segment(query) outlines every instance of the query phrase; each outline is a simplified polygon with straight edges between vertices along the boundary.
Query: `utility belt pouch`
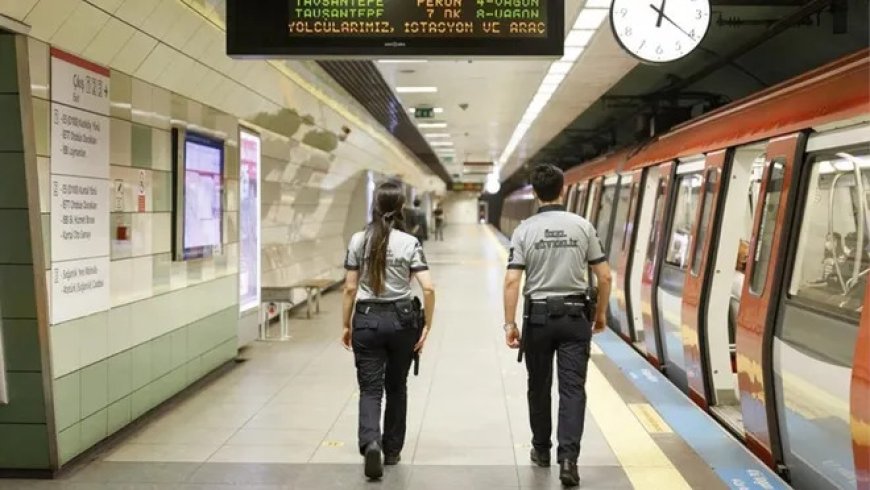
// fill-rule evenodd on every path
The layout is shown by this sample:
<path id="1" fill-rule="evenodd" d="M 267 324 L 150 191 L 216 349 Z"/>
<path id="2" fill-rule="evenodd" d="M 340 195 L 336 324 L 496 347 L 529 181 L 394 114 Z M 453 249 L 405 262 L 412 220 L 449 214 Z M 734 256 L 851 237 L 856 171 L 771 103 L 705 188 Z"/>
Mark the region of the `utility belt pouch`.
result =
<path id="1" fill-rule="evenodd" d="M 596 313 L 598 292 L 597 288 L 589 287 L 586 292 L 585 309 L 586 316 L 589 321 L 593 321 Z"/>
<path id="2" fill-rule="evenodd" d="M 547 308 L 547 312 L 549 317 L 560 317 L 564 316 L 567 312 L 566 302 L 564 297 L 556 296 L 551 296 L 546 299 Z"/>
<path id="3" fill-rule="evenodd" d="M 396 302 L 395 304 L 397 315 L 403 327 L 408 326 L 416 328 L 416 323 L 417 312 L 414 307 L 414 303 L 410 300 Z"/>

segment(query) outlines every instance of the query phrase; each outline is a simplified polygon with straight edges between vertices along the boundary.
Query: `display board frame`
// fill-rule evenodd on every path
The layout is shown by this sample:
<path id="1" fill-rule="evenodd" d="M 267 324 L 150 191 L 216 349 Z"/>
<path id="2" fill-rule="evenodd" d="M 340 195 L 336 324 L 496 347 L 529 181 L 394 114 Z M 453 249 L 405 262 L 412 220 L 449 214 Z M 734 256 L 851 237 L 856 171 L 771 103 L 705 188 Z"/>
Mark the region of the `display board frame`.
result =
<path id="1" fill-rule="evenodd" d="M 274 58 L 349 59 L 371 57 L 392 58 L 432 58 L 445 57 L 482 58 L 505 57 L 528 58 L 556 58 L 564 55 L 565 15 L 563 0 L 540 0 L 546 11 L 546 35 L 541 37 L 503 36 L 465 36 L 448 34 L 429 36 L 398 35 L 394 36 L 372 35 L 320 37 L 290 36 L 290 0 L 227 0 L 227 54 L 232 57 L 245 58 Z M 463 8 L 470 3 L 472 8 L 482 0 L 462 0 Z"/>
<path id="2" fill-rule="evenodd" d="M 262 263 L 262 255 L 261 246 L 262 240 L 261 217 L 262 187 L 261 181 L 262 175 L 262 139 L 260 134 L 246 127 L 240 127 L 239 134 L 239 160 L 240 164 L 239 179 L 239 306 L 240 314 L 259 308 L 261 303 Z M 248 267 L 253 266 L 253 287 L 246 293 L 243 281 L 246 263 Z M 254 226 L 253 240 L 246 239 L 246 226 Z M 254 195 L 252 201 L 246 202 L 252 189 Z M 250 161 L 246 151 L 251 151 L 254 161 Z M 252 184 L 246 193 L 245 187 L 246 183 Z M 252 209 L 254 216 L 247 216 Z M 245 174 L 251 180 L 246 181 Z M 253 219 L 253 223 L 248 223 L 249 219 Z M 253 166 L 253 176 L 250 171 Z M 249 254 L 255 255 L 252 259 Z M 252 145 L 249 149 L 247 145 Z"/>
<path id="3" fill-rule="evenodd" d="M 226 210 L 224 185 L 226 168 L 226 155 L 225 142 L 218 138 L 201 133 L 191 131 L 181 127 L 173 127 L 172 132 L 172 147 L 173 169 L 172 179 L 173 191 L 172 196 L 173 204 L 172 209 L 173 225 L 172 229 L 173 259 L 177 261 L 185 261 L 208 258 L 221 253 L 225 233 L 224 224 L 224 214 Z M 185 146 L 189 142 L 216 149 L 220 151 L 220 227 L 218 244 L 211 246 L 188 246 L 185 240 L 187 200 L 186 163 L 187 156 Z"/>

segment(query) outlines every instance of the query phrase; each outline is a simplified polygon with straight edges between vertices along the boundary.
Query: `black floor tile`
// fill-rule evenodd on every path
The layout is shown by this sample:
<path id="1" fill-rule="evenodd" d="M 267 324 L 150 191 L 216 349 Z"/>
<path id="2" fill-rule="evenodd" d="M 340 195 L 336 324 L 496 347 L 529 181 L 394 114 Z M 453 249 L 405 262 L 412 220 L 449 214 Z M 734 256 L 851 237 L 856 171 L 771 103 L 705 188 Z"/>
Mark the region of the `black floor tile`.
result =
<path id="1" fill-rule="evenodd" d="M 202 484 L 251 485 L 270 485 L 291 486 L 304 471 L 305 465 L 277 464 L 218 463 L 204 463 L 188 478 L 188 483 L 195 484 Z"/>

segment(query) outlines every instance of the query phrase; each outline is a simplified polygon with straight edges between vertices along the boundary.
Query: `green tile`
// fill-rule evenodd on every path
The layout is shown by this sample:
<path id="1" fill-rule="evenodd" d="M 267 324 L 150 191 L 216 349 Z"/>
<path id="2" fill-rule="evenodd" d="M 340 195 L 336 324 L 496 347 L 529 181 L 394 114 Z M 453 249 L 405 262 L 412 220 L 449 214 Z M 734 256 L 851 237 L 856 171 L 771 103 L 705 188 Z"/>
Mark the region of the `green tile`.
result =
<path id="1" fill-rule="evenodd" d="M 111 111 L 111 116 L 128 121 L 132 119 L 132 79 L 129 75 L 113 70 L 110 75 L 110 89 Z"/>
<path id="2" fill-rule="evenodd" d="M 187 378 L 187 384 L 189 385 L 195 382 L 201 378 L 205 374 L 203 370 L 202 358 L 199 355 L 187 363 L 185 367 Z"/>
<path id="3" fill-rule="evenodd" d="M 34 272 L 32 265 L 0 265 L 0 278 L 4 278 L 0 283 L 0 304 L 4 317 L 23 319 L 36 317 L 35 299 Z"/>
<path id="4" fill-rule="evenodd" d="M 9 469 L 49 469 L 49 458 L 48 435 L 46 424 L 0 424 L 0 468 Z"/>
<path id="5" fill-rule="evenodd" d="M 63 430 L 77 423 L 81 420 L 81 381 L 80 370 L 53 381 L 54 385 L 55 422 L 58 429 Z"/>
<path id="6" fill-rule="evenodd" d="M 132 389 L 137 390 L 143 387 L 152 381 L 152 367 L 151 344 L 147 342 L 134 347 L 131 352 L 132 356 Z"/>
<path id="7" fill-rule="evenodd" d="M 108 408 L 108 415 L 107 426 L 108 434 L 111 435 L 120 430 L 131 422 L 131 397 L 126 397 L 112 404 Z"/>
<path id="8" fill-rule="evenodd" d="M 208 339 L 207 324 L 205 320 L 199 320 L 187 326 L 188 334 L 188 359 L 191 359 L 202 356 L 208 350 Z"/>
<path id="9" fill-rule="evenodd" d="M 132 351 L 128 350 L 120 353 L 108 359 L 108 400 L 110 403 L 125 397 L 131 393 L 133 382 L 133 374 Z"/>
<path id="10" fill-rule="evenodd" d="M 33 258 L 31 249 L 30 234 L 29 215 L 26 209 L 15 210 L 9 209 L 0 209 L 0 228 L 2 228 L 4 237 L 0 242 L 0 263 L 9 264 L 33 264 Z"/>
<path id="11" fill-rule="evenodd" d="M 38 373 L 6 372 L 6 377 L 9 399 L 9 403 L 5 405 L 0 405 L 0 423 L 22 423 L 41 424 L 46 422 L 42 374 Z"/>
<path id="12" fill-rule="evenodd" d="M 171 372 L 167 375 L 169 395 L 173 396 L 183 390 L 187 384 L 187 375 L 184 366 L 182 365 Z"/>
<path id="13" fill-rule="evenodd" d="M 187 356 L 187 329 L 181 327 L 170 334 L 171 340 L 171 366 L 173 370 L 183 366 L 188 359 Z"/>
<path id="14" fill-rule="evenodd" d="M 152 383 L 134 392 L 131 396 L 131 419 L 136 420 L 150 410 L 157 404 L 154 401 L 154 387 Z"/>
<path id="15" fill-rule="evenodd" d="M 65 464 L 74 458 L 83 451 L 82 445 L 80 425 L 78 423 L 59 432 L 57 440 L 59 457 L 61 465 Z"/>
<path id="16" fill-rule="evenodd" d="M 18 93 L 18 84 L 17 77 L 18 75 L 16 50 L 14 37 L 8 34 L 0 35 L 0 93 Z"/>
<path id="17" fill-rule="evenodd" d="M 22 133 L 19 98 L 19 94 L 0 94 L 0 114 L 4 115 L 0 119 L 0 152 L 19 152 L 23 151 L 23 146 Z"/>
<path id="18" fill-rule="evenodd" d="M 3 336 L 3 343 L 5 347 L 6 367 L 8 371 L 41 371 L 42 367 L 37 320 L 14 320 L 4 319 L 0 326 Z"/>
<path id="19" fill-rule="evenodd" d="M 195 260 L 187 262 L 187 278 L 189 283 L 198 283 L 202 281 L 203 260 Z"/>
<path id="20" fill-rule="evenodd" d="M 172 369 L 172 340 L 171 336 L 167 334 L 152 340 L 152 348 L 151 352 L 152 356 L 152 379 L 156 379 L 165 375 Z"/>
<path id="21" fill-rule="evenodd" d="M 108 362 L 104 360 L 86 367 L 81 370 L 81 413 L 83 419 L 108 406 Z"/>
<path id="22" fill-rule="evenodd" d="M 50 104 L 47 100 L 33 98 L 33 113 L 37 155 L 47 157 L 51 156 L 50 136 L 51 132 L 50 121 Z"/>
<path id="23" fill-rule="evenodd" d="M 89 417 L 83 420 L 80 425 L 81 434 L 82 450 L 86 450 L 92 447 L 107 437 L 108 417 L 108 409 L 106 408 L 97 412 Z"/>
<path id="24" fill-rule="evenodd" d="M 171 172 L 154 171 L 152 174 L 152 211 L 156 213 L 159 212 L 171 212 L 172 201 Z"/>
<path id="25" fill-rule="evenodd" d="M 152 128 L 136 124 L 132 125 L 132 166 L 142 168 L 152 168 Z"/>
<path id="26" fill-rule="evenodd" d="M 21 209 L 28 207 L 26 187 L 25 168 L 24 154 L 19 152 L 14 153 L 0 153 L 0 208 L 16 208 Z"/>

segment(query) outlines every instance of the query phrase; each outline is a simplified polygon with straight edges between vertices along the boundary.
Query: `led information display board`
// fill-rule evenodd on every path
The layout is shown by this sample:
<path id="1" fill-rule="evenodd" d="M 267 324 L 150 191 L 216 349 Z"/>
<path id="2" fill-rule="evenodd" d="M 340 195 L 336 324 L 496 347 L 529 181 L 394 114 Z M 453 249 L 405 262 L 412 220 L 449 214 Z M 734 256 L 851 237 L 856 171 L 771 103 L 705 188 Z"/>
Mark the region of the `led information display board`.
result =
<path id="1" fill-rule="evenodd" d="M 227 0 L 227 52 L 232 56 L 346 57 L 351 56 L 562 56 L 564 29 L 564 8 L 561 0 Z"/>

